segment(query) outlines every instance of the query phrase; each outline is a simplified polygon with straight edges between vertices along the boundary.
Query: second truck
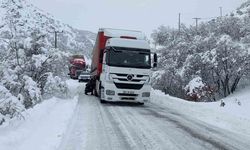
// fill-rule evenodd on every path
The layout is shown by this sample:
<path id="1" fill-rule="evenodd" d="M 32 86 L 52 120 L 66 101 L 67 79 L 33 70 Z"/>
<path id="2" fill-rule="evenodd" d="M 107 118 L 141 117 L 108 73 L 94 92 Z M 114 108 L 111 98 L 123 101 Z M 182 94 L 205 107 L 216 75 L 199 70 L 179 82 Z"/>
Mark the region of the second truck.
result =
<path id="1" fill-rule="evenodd" d="M 102 103 L 108 101 L 117 101 L 134 102 L 142 104 L 150 99 L 151 84 L 150 86 L 151 69 L 152 67 L 156 67 L 157 59 L 156 53 L 152 55 L 149 44 L 146 40 L 144 35 L 141 31 L 125 30 L 113 29 L 105 28 L 101 28 L 98 33 L 93 51 L 93 54 L 91 68 L 91 74 L 92 78 L 91 82 L 95 84 L 93 89 L 96 96 L 99 96 Z M 153 59 L 150 57 L 153 56 Z"/>
<path id="2" fill-rule="evenodd" d="M 78 77 L 81 73 L 82 71 L 86 69 L 86 63 L 83 55 L 74 55 L 70 57 L 69 60 L 69 74 L 72 79 L 78 79 Z"/>

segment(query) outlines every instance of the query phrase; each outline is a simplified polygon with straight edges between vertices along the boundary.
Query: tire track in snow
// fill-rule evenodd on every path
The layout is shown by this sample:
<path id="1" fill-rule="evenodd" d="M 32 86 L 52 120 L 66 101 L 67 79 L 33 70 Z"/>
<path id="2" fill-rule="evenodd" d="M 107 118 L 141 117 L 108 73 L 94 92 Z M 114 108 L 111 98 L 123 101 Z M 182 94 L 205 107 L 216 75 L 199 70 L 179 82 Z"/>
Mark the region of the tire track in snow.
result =
<path id="1" fill-rule="evenodd" d="M 73 118 L 68 127 L 68 129 L 64 137 L 58 150 L 101 150 L 99 149 L 106 150 L 110 150 L 125 149 L 123 150 L 131 149 L 131 147 L 117 123 L 103 106 L 99 102 L 98 98 L 91 96 L 87 96 L 80 94 L 78 101 L 78 105 L 75 111 Z"/>
<path id="2" fill-rule="evenodd" d="M 100 104 L 99 100 L 94 101 L 97 103 L 99 111 L 102 116 L 102 124 L 99 125 L 102 126 L 103 126 L 105 130 L 108 137 L 109 141 L 113 141 L 112 142 L 109 146 L 108 150 L 115 149 L 113 150 L 122 149 L 126 150 L 128 149 L 132 149 L 131 145 L 128 140 L 126 136 L 127 135 L 123 133 L 125 132 L 120 127 L 118 122 L 114 119 L 112 115 L 111 116 L 109 112 L 104 106 Z"/>
<path id="3" fill-rule="evenodd" d="M 128 106 L 122 106 L 124 107 L 116 106 L 115 104 L 112 106 L 108 106 L 107 110 L 111 112 L 110 113 L 119 123 L 120 121 L 120 126 L 122 126 L 123 130 L 126 131 L 127 136 L 130 140 L 133 146 L 133 149 L 147 149 L 145 150 L 153 149 L 157 150 L 161 149 L 159 143 L 154 139 L 156 139 L 155 136 L 151 136 L 154 134 L 149 130 L 144 127 L 146 126 L 141 124 L 130 111 L 129 109 L 140 109 L 143 107 L 130 107 L 134 105 Z M 147 131 L 146 133 L 144 132 Z"/>
<path id="4" fill-rule="evenodd" d="M 244 141 L 240 141 L 237 137 L 239 137 L 235 134 L 220 128 L 216 127 L 214 127 L 203 122 L 195 120 L 190 117 L 185 116 L 184 114 L 180 114 L 176 112 L 170 108 L 164 108 L 151 103 L 148 105 L 151 107 L 146 108 L 153 116 L 164 119 L 168 122 L 173 122 L 171 123 L 178 125 L 176 126 L 192 136 L 193 137 L 197 139 L 205 142 L 210 144 L 215 147 L 214 148 L 222 150 L 248 150 L 250 146 L 248 142 Z"/>
<path id="5" fill-rule="evenodd" d="M 187 145 L 193 149 L 210 149 L 214 147 L 212 146 L 200 141 L 181 131 L 176 126 L 176 125 L 171 122 L 170 123 L 160 118 L 153 116 L 149 110 L 145 109 L 149 106 L 141 107 L 136 107 L 138 108 L 128 106 L 126 107 L 122 107 L 114 105 L 111 105 L 109 109 L 114 114 L 115 118 L 125 126 L 133 138 L 133 139 L 137 145 L 144 145 L 135 149 L 138 149 L 176 149 L 180 149 L 187 150 Z"/>

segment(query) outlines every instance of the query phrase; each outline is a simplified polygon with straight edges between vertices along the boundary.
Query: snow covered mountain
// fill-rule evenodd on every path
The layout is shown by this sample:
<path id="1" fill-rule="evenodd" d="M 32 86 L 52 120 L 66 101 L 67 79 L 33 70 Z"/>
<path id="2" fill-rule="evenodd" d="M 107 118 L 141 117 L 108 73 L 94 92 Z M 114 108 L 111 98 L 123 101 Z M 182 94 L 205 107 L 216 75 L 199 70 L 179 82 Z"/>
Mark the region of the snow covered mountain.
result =
<path id="1" fill-rule="evenodd" d="M 237 8 L 235 12 L 232 13 L 232 14 L 237 16 L 241 18 L 245 17 L 250 16 L 250 0 L 245 1 L 247 2 L 242 3 L 240 7 Z"/>
<path id="2" fill-rule="evenodd" d="M 91 52 L 93 46 L 93 42 L 95 39 L 96 34 L 89 31 L 85 31 L 76 29 L 72 27 L 57 20 L 51 15 L 30 4 L 24 0 L 1 0 L 0 5 L 0 49 L 4 50 L 5 44 L 4 39 L 10 39 L 14 34 L 18 33 L 18 34 L 30 32 L 36 30 L 42 33 L 46 38 L 46 44 L 48 48 L 54 47 L 54 41 L 55 31 L 62 32 L 64 33 L 58 33 L 58 48 L 63 51 L 72 53 L 73 54 L 83 54 L 89 58 L 90 58 Z"/>

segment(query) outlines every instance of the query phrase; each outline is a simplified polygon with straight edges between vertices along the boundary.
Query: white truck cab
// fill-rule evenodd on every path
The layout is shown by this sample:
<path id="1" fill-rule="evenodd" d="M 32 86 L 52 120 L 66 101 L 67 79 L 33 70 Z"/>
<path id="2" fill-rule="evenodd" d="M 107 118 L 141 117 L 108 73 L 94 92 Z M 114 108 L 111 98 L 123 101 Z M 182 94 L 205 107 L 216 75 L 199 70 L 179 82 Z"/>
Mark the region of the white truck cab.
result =
<path id="1" fill-rule="evenodd" d="M 112 101 L 134 102 L 142 104 L 150 100 L 150 95 L 151 87 L 150 83 L 151 71 L 152 66 L 151 63 L 151 52 L 149 44 L 145 39 L 143 34 L 138 31 L 121 30 L 111 29 L 101 29 L 103 37 L 107 40 L 103 40 L 103 44 L 103 48 L 99 54 L 99 58 L 101 63 L 99 67 L 100 71 L 100 75 L 96 77 L 96 90 L 100 98 L 101 102 Z M 99 37 L 98 43 L 101 43 L 102 39 Z M 155 64 L 156 62 L 156 58 L 154 58 Z M 93 71 L 95 69 L 92 67 Z"/>

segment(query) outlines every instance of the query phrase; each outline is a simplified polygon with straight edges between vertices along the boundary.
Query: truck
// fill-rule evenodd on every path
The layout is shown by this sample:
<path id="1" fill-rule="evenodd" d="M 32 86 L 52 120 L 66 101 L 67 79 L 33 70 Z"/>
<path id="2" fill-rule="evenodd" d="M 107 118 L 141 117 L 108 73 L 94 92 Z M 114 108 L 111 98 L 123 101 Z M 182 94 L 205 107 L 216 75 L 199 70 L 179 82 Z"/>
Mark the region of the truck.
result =
<path id="1" fill-rule="evenodd" d="M 78 77 L 81 73 L 81 72 L 85 70 L 86 66 L 85 60 L 83 55 L 72 55 L 69 59 L 69 74 L 72 79 L 78 79 Z"/>
<path id="2" fill-rule="evenodd" d="M 91 82 L 95 84 L 93 90 L 94 94 L 100 98 L 100 102 L 104 103 L 108 101 L 115 102 L 119 101 L 128 102 L 133 102 L 141 104 L 150 100 L 150 95 L 151 87 L 150 82 L 151 72 L 151 68 L 157 66 L 157 57 L 156 53 L 152 53 L 149 44 L 146 39 L 144 34 L 140 31 L 104 28 L 100 28 L 96 40 L 95 45 L 93 49 L 92 56 L 91 69 Z"/>

